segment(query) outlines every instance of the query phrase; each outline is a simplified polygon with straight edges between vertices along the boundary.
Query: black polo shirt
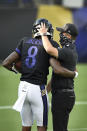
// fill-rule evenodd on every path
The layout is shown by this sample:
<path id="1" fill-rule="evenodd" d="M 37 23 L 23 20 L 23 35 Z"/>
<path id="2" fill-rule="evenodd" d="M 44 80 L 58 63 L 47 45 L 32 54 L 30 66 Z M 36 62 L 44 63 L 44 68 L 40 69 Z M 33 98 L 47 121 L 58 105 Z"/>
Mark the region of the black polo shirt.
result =
<path id="1" fill-rule="evenodd" d="M 58 59 L 63 67 L 64 67 L 72 71 L 74 71 L 76 68 L 77 58 L 78 58 L 76 50 L 75 43 L 70 43 L 72 44 L 67 44 L 69 45 L 62 47 L 64 48 L 58 48 L 58 55 L 59 53 Z M 74 85 L 74 81 L 73 78 L 66 78 L 54 73 L 53 71 L 52 78 L 52 90 L 56 90 L 67 89 L 73 89 Z"/>

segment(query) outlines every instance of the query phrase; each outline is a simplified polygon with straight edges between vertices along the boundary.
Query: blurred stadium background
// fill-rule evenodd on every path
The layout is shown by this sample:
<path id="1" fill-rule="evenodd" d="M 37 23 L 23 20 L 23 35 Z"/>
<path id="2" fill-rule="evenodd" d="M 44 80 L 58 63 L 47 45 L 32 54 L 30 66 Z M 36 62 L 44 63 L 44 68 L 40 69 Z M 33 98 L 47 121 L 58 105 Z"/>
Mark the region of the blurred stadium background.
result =
<path id="1" fill-rule="evenodd" d="M 68 127 L 70 131 L 87 131 L 87 78 L 87 0 L 34 0 L 0 0 L 0 61 L 1 61 L 11 53 L 16 48 L 17 44 L 17 43 L 22 37 L 27 36 L 32 36 L 32 23 L 38 18 L 46 18 L 53 24 L 54 30 L 56 26 L 62 26 L 65 24 L 70 22 L 75 24 L 79 30 L 79 34 L 76 41 L 76 45 L 78 54 L 78 61 L 77 68 L 79 72 L 79 75 L 77 79 L 75 79 L 76 104 L 75 105 L 73 110 L 71 113 Z M 20 74 L 16 75 L 13 73 L 8 71 L 2 67 L 0 67 L 0 131 L 21 131 L 21 121 L 19 113 L 11 109 L 12 104 L 13 105 L 17 98 L 17 93 L 20 76 Z M 48 131 L 52 131 L 51 109 L 50 107 L 49 112 L 49 116 Z M 58 41 L 59 39 L 57 33 L 55 29 L 54 36 L 54 40 Z M 34 125 L 32 131 L 36 131 L 36 126 Z M 50 79 L 51 75 L 51 68 L 50 71 L 50 75 L 48 76 L 48 80 Z M 51 94 L 49 94 L 49 98 L 51 102 Z"/>

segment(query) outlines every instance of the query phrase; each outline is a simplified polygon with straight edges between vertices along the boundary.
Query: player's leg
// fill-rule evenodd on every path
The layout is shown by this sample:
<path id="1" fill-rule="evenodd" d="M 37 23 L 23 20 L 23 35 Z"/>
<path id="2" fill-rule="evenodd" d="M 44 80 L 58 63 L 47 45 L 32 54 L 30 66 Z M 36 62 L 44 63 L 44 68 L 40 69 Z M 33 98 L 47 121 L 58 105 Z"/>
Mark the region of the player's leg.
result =
<path id="1" fill-rule="evenodd" d="M 40 87 L 40 86 L 34 88 L 33 86 L 32 91 L 32 95 L 31 95 L 34 99 L 33 98 L 31 103 L 33 104 L 31 105 L 34 117 L 37 122 L 37 127 L 38 131 L 46 131 L 47 126 L 48 122 L 48 100 L 45 88 L 45 86 Z"/>
<path id="2" fill-rule="evenodd" d="M 31 127 L 26 127 L 22 126 L 22 131 L 31 131 Z"/>
<path id="3" fill-rule="evenodd" d="M 33 123 L 32 113 L 30 104 L 29 103 L 27 96 L 26 97 L 25 102 L 24 102 L 22 110 L 20 114 L 21 114 L 22 124 L 22 131 L 31 131 L 31 127 Z M 28 94 L 27 93 L 27 95 L 28 95 Z"/>
<path id="4" fill-rule="evenodd" d="M 22 119 L 22 131 L 31 131 L 31 127 L 33 123 L 32 110 L 31 110 L 31 107 L 29 102 L 29 99 L 28 99 L 30 94 L 29 94 L 31 92 L 29 91 L 29 87 L 26 95 L 26 97 L 21 111 L 20 114 L 21 115 L 21 119 Z M 24 82 L 24 81 L 20 82 L 20 84 L 19 83 L 18 96 L 20 97 L 21 93 L 23 91 L 23 89 L 25 89 L 28 85 L 27 85 L 28 83 L 27 82 Z M 29 93 L 28 92 L 29 92 Z"/>
<path id="5" fill-rule="evenodd" d="M 44 127 L 37 126 L 37 130 L 40 131 L 47 131 L 47 128 L 43 126 Z"/>

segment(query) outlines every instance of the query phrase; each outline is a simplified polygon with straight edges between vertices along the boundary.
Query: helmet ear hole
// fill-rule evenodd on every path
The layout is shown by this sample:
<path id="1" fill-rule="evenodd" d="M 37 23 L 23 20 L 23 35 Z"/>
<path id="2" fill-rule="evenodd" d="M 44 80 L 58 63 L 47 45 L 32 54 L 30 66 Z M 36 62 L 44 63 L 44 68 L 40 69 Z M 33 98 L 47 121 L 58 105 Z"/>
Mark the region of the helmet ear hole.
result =
<path id="1" fill-rule="evenodd" d="M 34 38 L 39 37 L 40 37 L 40 32 L 39 34 L 38 28 L 41 28 L 38 26 L 42 24 L 40 23 L 45 23 L 46 27 L 47 29 L 48 27 L 47 34 L 49 37 L 50 38 L 52 39 L 53 37 L 53 32 L 54 30 L 51 23 L 46 19 L 42 18 L 38 19 L 37 19 L 33 25 L 32 34 L 33 32 Z"/>

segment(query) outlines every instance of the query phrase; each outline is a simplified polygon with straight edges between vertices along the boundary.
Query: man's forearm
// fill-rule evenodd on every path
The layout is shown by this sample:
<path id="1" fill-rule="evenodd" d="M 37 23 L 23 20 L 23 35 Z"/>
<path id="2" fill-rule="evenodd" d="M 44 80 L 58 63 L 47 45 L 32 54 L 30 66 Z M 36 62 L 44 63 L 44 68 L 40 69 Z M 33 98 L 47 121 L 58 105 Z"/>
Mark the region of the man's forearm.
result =
<path id="1" fill-rule="evenodd" d="M 58 50 L 52 46 L 52 45 L 49 40 L 47 36 L 43 36 L 42 34 L 42 39 L 44 48 L 49 55 L 50 53 L 50 55 L 55 57 L 58 58 Z"/>
<path id="2" fill-rule="evenodd" d="M 15 72 L 16 74 L 16 71 L 13 66 L 13 64 L 16 60 L 20 58 L 18 54 L 14 51 L 15 52 L 13 52 L 2 62 L 2 66 L 11 71 Z"/>
<path id="3" fill-rule="evenodd" d="M 48 30 L 43 22 L 42 24 L 41 22 L 41 26 L 39 30 L 40 35 L 41 35 L 44 48 L 48 54 L 52 55 L 50 56 L 58 57 L 58 50 L 57 49 L 53 47 L 48 38 L 49 36 L 47 34 L 47 30 Z"/>
<path id="4" fill-rule="evenodd" d="M 68 77 L 73 78 L 75 77 L 75 72 L 73 71 L 71 71 L 61 66 L 60 64 L 56 59 L 52 58 L 50 60 L 50 64 L 52 67 L 55 73 L 60 75 L 64 77 Z"/>
<path id="5" fill-rule="evenodd" d="M 47 85 L 46 87 L 47 91 L 48 94 L 51 90 L 51 80 L 50 80 Z"/>
<path id="6" fill-rule="evenodd" d="M 75 77 L 75 72 L 73 71 L 67 70 L 66 68 L 62 68 L 62 70 L 60 66 L 58 66 L 59 70 L 54 68 L 55 69 L 53 69 L 55 73 L 59 74 L 64 77 L 68 77 L 73 78 Z M 61 71 L 60 72 L 60 70 L 61 70 Z"/>

